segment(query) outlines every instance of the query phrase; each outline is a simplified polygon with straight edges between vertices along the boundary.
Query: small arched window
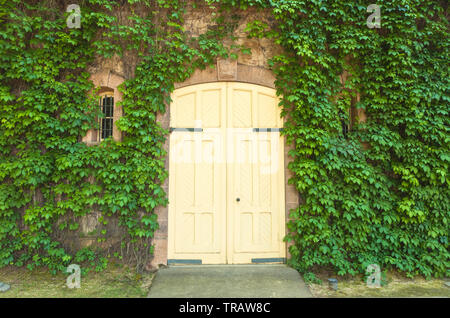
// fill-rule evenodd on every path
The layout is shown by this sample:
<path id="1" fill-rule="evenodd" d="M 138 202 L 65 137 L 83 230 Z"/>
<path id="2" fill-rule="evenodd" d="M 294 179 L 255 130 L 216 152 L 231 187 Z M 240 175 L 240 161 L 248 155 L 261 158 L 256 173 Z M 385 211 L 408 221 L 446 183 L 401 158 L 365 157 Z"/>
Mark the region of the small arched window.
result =
<path id="1" fill-rule="evenodd" d="M 123 110 L 121 105 L 122 95 L 118 88 L 124 81 L 123 77 L 109 70 L 104 70 L 91 75 L 91 79 L 97 92 L 98 100 L 98 104 L 100 115 L 97 119 L 97 127 L 93 127 L 87 131 L 85 135 L 80 140 L 88 145 L 98 145 L 103 140 L 111 138 L 115 141 L 122 141 L 122 133 L 117 127 L 115 122 L 122 116 Z"/>
<path id="2" fill-rule="evenodd" d="M 100 108 L 102 115 L 99 121 L 99 131 L 98 140 L 100 141 L 108 138 L 113 136 L 114 114 L 114 98 L 113 93 L 107 92 L 100 95 Z"/>

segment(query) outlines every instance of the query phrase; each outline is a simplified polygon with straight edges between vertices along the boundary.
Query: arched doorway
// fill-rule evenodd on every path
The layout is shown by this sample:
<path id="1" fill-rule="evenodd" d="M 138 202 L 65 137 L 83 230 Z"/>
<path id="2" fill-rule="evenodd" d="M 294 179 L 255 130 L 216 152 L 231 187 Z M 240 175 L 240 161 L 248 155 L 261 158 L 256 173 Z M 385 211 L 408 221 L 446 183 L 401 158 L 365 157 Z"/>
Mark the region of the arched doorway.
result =
<path id="1" fill-rule="evenodd" d="M 274 89 L 258 85 L 238 82 L 214 82 L 183 87 L 173 91 L 170 112 L 169 193 L 168 238 L 168 264 L 233 264 L 283 262 L 286 256 L 286 247 L 283 241 L 285 233 L 285 209 L 284 140 L 280 134 L 283 124 L 280 114 L 279 102 Z"/>

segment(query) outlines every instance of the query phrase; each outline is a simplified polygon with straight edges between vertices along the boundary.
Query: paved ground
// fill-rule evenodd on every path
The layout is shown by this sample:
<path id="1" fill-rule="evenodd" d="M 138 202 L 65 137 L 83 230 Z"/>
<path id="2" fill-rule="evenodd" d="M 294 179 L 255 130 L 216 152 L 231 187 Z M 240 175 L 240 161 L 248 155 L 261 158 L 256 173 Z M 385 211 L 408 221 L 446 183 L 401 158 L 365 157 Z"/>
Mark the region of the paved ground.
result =
<path id="1" fill-rule="evenodd" d="M 186 266 L 172 266 L 158 271 L 153 281 L 148 298 L 262 298 L 289 298 L 312 297 L 311 293 L 301 277 L 297 271 L 285 265 L 208 265 Z"/>

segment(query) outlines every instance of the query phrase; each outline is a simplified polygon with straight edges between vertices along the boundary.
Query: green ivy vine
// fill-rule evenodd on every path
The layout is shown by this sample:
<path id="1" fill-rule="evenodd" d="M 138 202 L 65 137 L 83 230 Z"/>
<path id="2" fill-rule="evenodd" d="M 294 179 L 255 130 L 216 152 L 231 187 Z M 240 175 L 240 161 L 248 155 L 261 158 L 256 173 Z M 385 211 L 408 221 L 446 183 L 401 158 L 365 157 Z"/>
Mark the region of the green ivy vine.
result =
<path id="1" fill-rule="evenodd" d="M 221 44 L 220 35 L 225 36 L 231 27 L 223 20 L 217 28 L 196 38 L 188 37 L 182 29 L 183 15 L 186 5 L 177 1 L 127 1 L 132 10 L 125 23 L 120 23 L 114 13 L 121 9 L 122 1 L 91 0 L 82 2 L 82 28 L 67 29 L 65 10 L 69 2 L 52 7 L 52 1 L 23 1 L 10 0 L 7 4 L 0 31 L 0 153 L 0 266 L 10 265 L 47 266 L 53 270 L 62 270 L 74 257 L 55 239 L 63 230 L 74 231 L 79 229 L 79 219 L 94 210 L 101 212 L 101 222 L 104 226 L 114 218 L 118 218 L 120 227 L 126 230 L 121 245 L 130 244 L 139 270 L 145 266 L 152 251 L 152 237 L 158 226 L 155 207 L 167 204 L 166 194 L 161 186 L 166 177 L 163 146 L 167 132 L 156 121 L 156 112 L 164 112 L 175 82 L 183 81 L 197 68 L 203 68 L 214 63 L 217 56 L 227 56 L 228 50 Z M 110 57 L 114 55 L 122 55 L 125 51 L 134 53 L 139 59 L 133 76 L 122 84 L 124 116 L 116 123 L 125 136 L 121 142 L 106 140 L 99 146 L 90 147 L 79 140 L 88 130 L 96 125 L 95 119 L 99 114 L 95 92 L 86 69 L 96 56 Z M 99 241 L 106 240 L 107 233 L 102 229 Z"/>
<path id="2" fill-rule="evenodd" d="M 270 60 L 286 122 L 285 137 L 295 147 L 290 153 L 294 160 L 289 167 L 295 174 L 291 181 L 301 194 L 302 204 L 292 212 L 287 240 L 292 242 L 290 264 L 303 273 L 318 267 L 330 268 L 340 275 L 361 273 L 372 262 L 413 275 L 449 276 L 449 234 L 450 198 L 448 166 L 450 160 L 449 115 L 449 47 L 447 5 L 444 1 L 393 0 L 381 2 L 381 29 L 369 29 L 366 25 L 368 3 L 361 1 L 212 0 L 184 1 L 180 0 L 128 1 L 85 0 L 78 3 L 82 9 L 82 29 L 67 29 L 64 12 L 70 2 L 1 0 L 0 30 L 0 265 L 48 266 L 51 270 L 61 270 L 74 259 L 82 259 L 87 250 L 67 251 L 58 238 L 60 231 L 77 232 L 79 219 L 95 210 L 101 213 L 101 224 L 117 219 L 124 232 L 122 246 L 130 244 L 139 268 L 144 267 L 152 250 L 152 237 L 158 226 L 155 208 L 167 204 L 167 196 L 162 186 L 168 172 L 164 169 L 164 143 L 168 133 L 157 123 L 156 114 L 165 110 L 175 83 L 185 80 L 197 69 L 213 65 L 217 57 L 235 56 L 235 46 L 225 47 L 224 39 L 233 39 L 234 22 L 230 11 L 258 8 L 275 18 L 270 24 L 255 19 L 246 28 L 250 37 L 269 38 L 285 50 Z M 80 139 L 94 125 L 99 114 L 95 92 L 87 70 L 97 56 L 107 57 L 134 54 L 138 60 L 132 76 L 122 84 L 124 116 L 116 123 L 125 136 L 121 142 L 107 140 L 96 146 L 86 146 Z M 196 38 L 182 30 L 187 7 L 206 4 L 218 10 L 214 27 Z M 351 108 L 363 108 L 367 116 L 366 122 L 355 122 L 346 136 L 342 135 L 341 122 Z M 340 80 L 344 70 L 350 74 L 344 84 Z M 115 15 L 125 7 L 126 20 Z"/>
<path id="3" fill-rule="evenodd" d="M 285 48 L 286 54 L 275 57 L 271 62 L 277 78 L 278 93 L 283 96 L 281 105 L 287 118 L 286 131 L 287 141 L 295 144 L 295 150 L 291 151 L 294 161 L 289 167 L 295 174 L 291 181 L 300 192 L 303 202 L 290 216 L 288 241 L 293 241 L 291 264 L 304 273 L 318 267 L 332 268 L 338 275 L 364 273 L 368 264 L 378 264 L 384 269 L 396 269 L 410 275 L 449 276 L 449 233 L 450 199 L 448 168 L 450 158 L 449 137 L 449 46 L 447 6 L 443 1 L 412 1 L 394 0 L 381 2 L 381 29 L 369 29 L 366 24 L 368 3 L 361 1 L 314 1 L 229 1 L 233 6 L 259 5 L 270 10 L 277 21 L 276 26 L 269 27 L 260 21 L 254 21 L 248 29 L 252 36 L 269 37 Z M 368 119 L 364 124 L 356 122 L 346 139 L 342 134 L 341 125 L 342 114 L 347 114 L 351 107 L 364 109 Z M 351 74 L 343 86 L 339 77 L 345 71 Z M 358 92 L 361 100 L 353 102 Z"/>

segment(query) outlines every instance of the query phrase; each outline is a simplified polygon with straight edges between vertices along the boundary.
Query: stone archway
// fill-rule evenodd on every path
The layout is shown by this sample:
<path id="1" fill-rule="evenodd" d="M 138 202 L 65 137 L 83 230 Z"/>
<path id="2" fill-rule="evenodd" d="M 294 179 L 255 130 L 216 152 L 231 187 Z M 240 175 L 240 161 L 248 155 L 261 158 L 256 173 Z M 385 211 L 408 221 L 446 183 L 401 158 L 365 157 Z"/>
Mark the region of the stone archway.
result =
<path id="1" fill-rule="evenodd" d="M 211 68 L 203 70 L 196 70 L 190 78 L 184 82 L 175 84 L 175 89 L 191 85 L 221 81 L 232 81 L 241 82 L 265 86 L 271 88 L 275 88 L 275 78 L 272 72 L 264 67 L 251 65 L 239 64 L 237 60 L 229 60 L 219 59 L 217 62 L 216 68 Z"/>
<path id="2" fill-rule="evenodd" d="M 218 60 L 216 68 L 212 68 L 203 70 L 197 70 L 189 79 L 182 83 L 175 83 L 176 89 L 192 85 L 224 81 L 231 82 L 241 82 L 259 85 L 271 88 L 275 88 L 275 78 L 271 71 L 265 68 L 256 66 L 239 64 L 234 60 Z M 149 265 L 157 268 L 160 264 L 167 265 L 168 253 L 168 207 L 158 207 L 156 211 L 160 228 L 155 232 L 154 241 L 155 246 L 153 259 Z M 292 159 L 288 154 L 292 146 L 285 145 L 284 149 L 285 207 L 285 219 L 288 220 L 290 210 L 298 207 L 299 203 L 299 195 L 294 185 L 288 184 L 288 180 L 293 176 L 292 172 L 287 168 Z M 158 114 L 157 121 L 166 129 L 170 129 L 170 109 L 167 109 L 165 114 Z M 163 189 L 168 193 L 169 189 L 169 179 L 166 179 L 163 185 Z M 169 155 L 169 138 L 167 138 L 164 148 Z M 165 163 L 165 167 L 169 172 L 169 159 L 167 155 Z M 289 252 L 285 253 L 289 258 Z"/>

